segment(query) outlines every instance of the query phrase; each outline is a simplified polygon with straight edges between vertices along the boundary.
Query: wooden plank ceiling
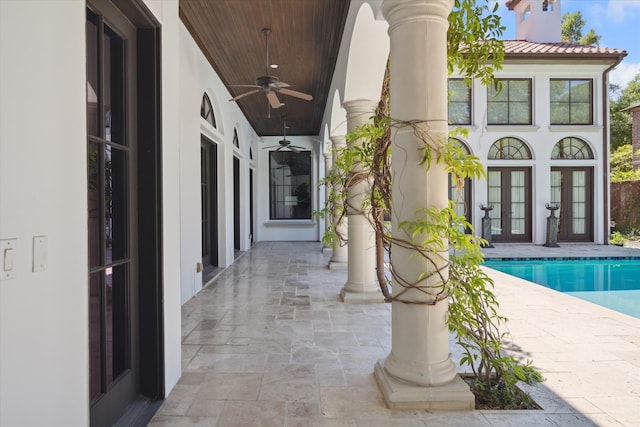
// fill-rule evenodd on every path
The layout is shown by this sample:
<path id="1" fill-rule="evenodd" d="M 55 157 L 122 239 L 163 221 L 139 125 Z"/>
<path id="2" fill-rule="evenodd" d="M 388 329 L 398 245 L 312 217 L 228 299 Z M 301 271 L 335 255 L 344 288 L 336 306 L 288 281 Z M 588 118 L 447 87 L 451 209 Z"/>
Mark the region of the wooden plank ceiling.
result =
<path id="1" fill-rule="evenodd" d="M 290 89 L 312 95 L 314 99 L 307 101 L 277 92 L 278 99 L 285 105 L 277 109 L 271 109 L 265 93 L 260 92 L 235 100 L 259 136 L 277 136 L 283 134 L 283 117 L 287 119 L 287 135 L 318 135 L 326 103 L 349 7 L 350 0 L 179 0 L 180 18 L 233 97 L 240 95 L 252 89 L 232 85 L 253 85 L 257 77 L 269 74 L 290 85 Z M 262 31 L 265 27 L 272 30 L 269 36 L 269 63 L 279 66 L 267 69 L 265 36 Z M 227 98 L 219 102 L 229 102 Z"/>

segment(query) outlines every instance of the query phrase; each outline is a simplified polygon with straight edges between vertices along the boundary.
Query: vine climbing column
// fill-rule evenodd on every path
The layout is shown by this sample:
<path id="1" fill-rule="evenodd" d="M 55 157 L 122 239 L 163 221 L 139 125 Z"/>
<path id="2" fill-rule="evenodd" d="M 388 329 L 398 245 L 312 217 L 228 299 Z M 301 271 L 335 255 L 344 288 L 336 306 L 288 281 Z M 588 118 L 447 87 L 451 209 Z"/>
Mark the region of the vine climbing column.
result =
<path id="1" fill-rule="evenodd" d="M 448 276 L 448 242 L 439 242 L 437 237 L 422 231 L 414 234 L 406 230 L 404 223 L 425 220 L 425 210 L 429 208 L 440 210 L 447 207 L 448 199 L 447 171 L 433 160 L 428 167 L 422 160 L 426 154 L 435 152 L 447 139 L 447 42 L 448 16 L 453 6 L 453 0 L 384 0 L 382 6 L 383 13 L 389 25 L 390 47 L 390 113 L 391 117 L 392 239 L 391 259 L 392 283 L 392 346 L 390 354 L 375 365 L 375 375 L 388 406 L 399 408 L 444 409 L 472 409 L 474 398 L 467 385 L 456 373 L 456 367 L 449 356 L 446 316 L 448 307 L 444 284 Z"/>
<path id="2" fill-rule="evenodd" d="M 335 230 L 335 233 L 341 238 L 332 247 L 332 255 L 329 261 L 328 269 L 339 270 L 343 270 L 347 269 L 348 257 L 347 241 L 348 237 L 348 220 L 345 214 L 344 218 L 339 211 L 343 206 L 335 206 L 330 214 L 331 223 Z M 332 144 L 332 165 L 336 165 L 339 152 L 346 147 L 345 135 L 336 135 L 330 137 Z M 340 188 L 332 188 L 329 193 L 339 193 L 343 190 Z M 331 172 L 334 173 L 333 168 Z"/>
<path id="3" fill-rule="evenodd" d="M 370 204 L 367 200 L 371 192 L 371 184 L 368 170 L 357 160 L 349 174 L 347 188 L 348 236 L 348 275 L 347 280 L 341 292 L 341 297 L 344 302 L 383 302 L 384 299 L 379 287 L 376 274 L 376 248 L 375 231 L 371 218 Z M 378 102 L 365 99 L 345 101 L 343 105 L 347 114 L 347 130 L 350 132 L 362 125 L 371 122 Z M 352 150 L 362 142 L 356 140 L 348 143 L 348 148 Z"/>
<path id="4" fill-rule="evenodd" d="M 333 163 L 333 155 L 330 151 L 323 153 L 324 158 L 325 172 L 325 176 L 330 174 L 332 169 Z M 329 185 L 325 185 L 325 204 L 331 195 L 331 190 Z M 325 233 L 331 221 L 331 218 L 326 218 L 325 227 Z M 324 252 L 328 249 L 333 249 L 328 246 L 324 243 L 322 250 Z"/>

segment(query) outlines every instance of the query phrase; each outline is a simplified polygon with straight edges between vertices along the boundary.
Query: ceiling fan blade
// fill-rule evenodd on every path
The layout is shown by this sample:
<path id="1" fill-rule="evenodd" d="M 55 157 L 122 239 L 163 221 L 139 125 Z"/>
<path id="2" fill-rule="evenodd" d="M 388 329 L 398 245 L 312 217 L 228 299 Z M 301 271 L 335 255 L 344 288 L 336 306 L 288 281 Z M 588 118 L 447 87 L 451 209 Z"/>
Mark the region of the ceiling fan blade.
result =
<path id="1" fill-rule="evenodd" d="M 278 91 L 283 94 L 299 98 L 307 101 L 311 101 L 313 98 L 311 95 L 307 94 L 297 91 L 289 89 L 283 88 Z"/>
<path id="2" fill-rule="evenodd" d="M 275 92 L 271 91 L 266 91 L 268 92 L 265 92 L 271 106 L 271 108 L 277 109 L 281 107 L 282 105 L 277 96 Z"/>
<path id="3" fill-rule="evenodd" d="M 260 86 L 255 84 L 240 84 L 238 85 L 228 85 L 231 87 L 245 87 L 260 88 Z"/>
<path id="4" fill-rule="evenodd" d="M 291 151 L 295 153 L 299 153 L 301 151 L 298 148 L 290 145 L 286 147 L 291 150 Z"/>
<path id="5" fill-rule="evenodd" d="M 237 101 L 237 100 L 253 94 L 257 93 L 261 91 L 261 89 L 255 89 L 244 93 L 240 95 L 230 99 L 229 101 Z"/>
<path id="6" fill-rule="evenodd" d="M 278 89 L 291 87 L 290 86 L 290 85 L 284 82 L 276 81 L 269 85 L 270 87 Z"/>

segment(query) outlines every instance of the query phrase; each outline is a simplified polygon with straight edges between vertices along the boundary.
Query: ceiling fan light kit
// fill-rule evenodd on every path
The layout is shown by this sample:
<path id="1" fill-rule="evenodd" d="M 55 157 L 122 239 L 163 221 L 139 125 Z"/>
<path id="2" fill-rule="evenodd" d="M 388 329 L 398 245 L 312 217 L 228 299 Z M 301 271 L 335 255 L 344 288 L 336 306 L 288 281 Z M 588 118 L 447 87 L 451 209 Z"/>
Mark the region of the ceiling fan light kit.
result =
<path id="1" fill-rule="evenodd" d="M 264 92 L 271 108 L 276 109 L 280 108 L 284 104 L 280 102 L 277 93 L 279 93 L 308 101 L 313 99 L 312 95 L 289 89 L 290 85 L 284 82 L 280 82 L 279 78 L 269 74 L 269 68 L 277 68 L 277 64 L 269 64 L 269 37 L 271 30 L 267 28 L 261 30 L 265 37 L 266 55 L 266 60 L 265 75 L 257 77 L 254 85 L 230 85 L 237 87 L 250 87 L 254 89 L 239 95 L 230 99 L 230 101 L 236 101 L 250 95 L 260 92 Z"/>

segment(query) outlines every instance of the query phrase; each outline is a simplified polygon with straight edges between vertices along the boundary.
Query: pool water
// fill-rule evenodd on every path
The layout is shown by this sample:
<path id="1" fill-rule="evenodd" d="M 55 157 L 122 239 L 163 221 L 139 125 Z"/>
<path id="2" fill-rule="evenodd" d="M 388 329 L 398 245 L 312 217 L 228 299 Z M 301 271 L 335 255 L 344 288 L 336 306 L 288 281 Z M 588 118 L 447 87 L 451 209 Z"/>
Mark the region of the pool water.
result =
<path id="1" fill-rule="evenodd" d="M 598 259 L 560 260 L 556 259 L 532 260 L 497 260 L 487 259 L 484 264 L 488 267 L 544 286 L 594 303 L 640 319 L 640 259 Z"/>

